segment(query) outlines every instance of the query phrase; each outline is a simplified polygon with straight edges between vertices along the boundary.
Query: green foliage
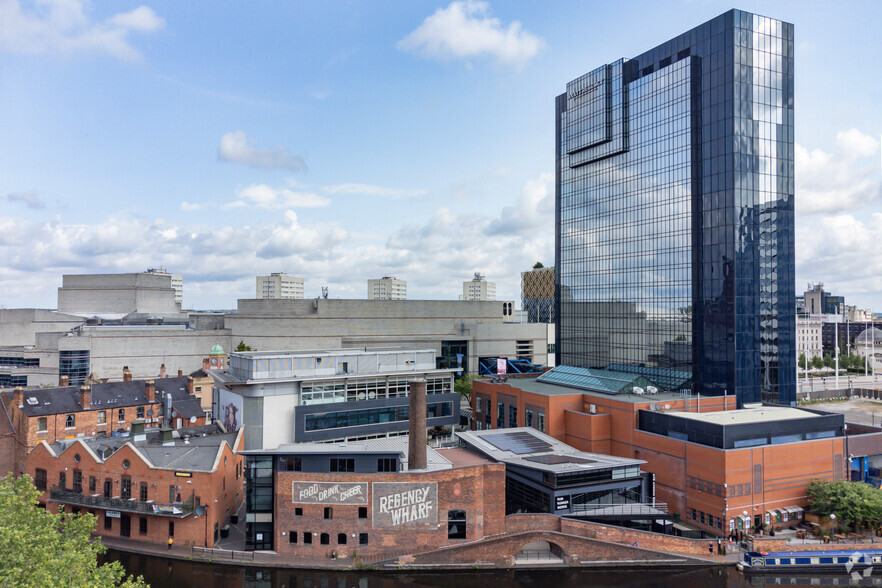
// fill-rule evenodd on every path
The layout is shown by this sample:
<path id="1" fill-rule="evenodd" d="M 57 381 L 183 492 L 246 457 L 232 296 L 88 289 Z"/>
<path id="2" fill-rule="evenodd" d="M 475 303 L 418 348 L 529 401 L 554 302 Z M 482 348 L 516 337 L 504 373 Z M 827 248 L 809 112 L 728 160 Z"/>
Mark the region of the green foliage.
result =
<path id="1" fill-rule="evenodd" d="M 806 357 L 804 353 L 801 353 L 798 358 L 798 366 L 800 369 L 804 369 L 806 365 Z"/>
<path id="2" fill-rule="evenodd" d="M 537 269 L 544 268 L 544 265 L 540 262 L 538 261 L 534 264 L 533 269 Z"/>
<path id="3" fill-rule="evenodd" d="M 23 588 L 64 587 L 71 588 L 147 588 L 142 578 L 126 578 L 124 569 L 118 561 L 99 566 L 96 558 L 107 549 L 98 541 L 91 542 L 90 536 L 95 527 L 96 517 L 90 514 L 52 513 L 37 506 L 40 493 L 34 486 L 30 477 L 26 475 L 16 478 L 10 474 L 0 480 L 0 582 L 0 586 L 13 586 Z"/>
<path id="4" fill-rule="evenodd" d="M 811 360 L 810 365 L 812 368 L 819 369 L 825 366 L 825 358 L 820 356 L 816 356 Z"/>
<path id="5" fill-rule="evenodd" d="M 472 383 L 478 376 L 473 373 L 465 373 L 462 377 L 455 380 L 454 385 L 454 390 L 460 394 L 462 398 L 469 400 L 471 399 Z"/>
<path id="6" fill-rule="evenodd" d="M 837 522 L 843 525 L 877 524 L 882 517 L 882 491 L 871 486 L 860 482 L 813 480 L 806 489 L 810 510 L 821 515 L 836 514 Z"/>
<path id="7" fill-rule="evenodd" d="M 235 351 L 239 352 L 250 351 L 254 351 L 254 350 L 251 346 L 244 344 L 244 340 L 240 340 L 240 342 L 235 349 Z"/>

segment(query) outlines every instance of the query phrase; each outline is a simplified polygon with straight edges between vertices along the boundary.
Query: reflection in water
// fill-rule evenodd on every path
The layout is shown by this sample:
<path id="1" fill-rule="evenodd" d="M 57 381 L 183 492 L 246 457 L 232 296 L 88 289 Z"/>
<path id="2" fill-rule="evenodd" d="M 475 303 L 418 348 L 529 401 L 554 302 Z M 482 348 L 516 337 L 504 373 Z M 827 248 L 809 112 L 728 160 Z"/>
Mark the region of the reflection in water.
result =
<path id="1" fill-rule="evenodd" d="M 185 561 L 175 561 L 118 552 L 108 552 L 108 559 L 119 560 L 131 574 L 142 575 L 153 588 L 389 588 L 404 586 L 415 588 L 458 588 L 476 586 L 483 588 L 506 588 L 511 586 L 569 588 L 589 586 L 619 588 L 656 587 L 689 588 L 747 588 L 751 586 L 846 586 L 853 585 L 882 586 L 882 575 L 853 582 L 849 576 L 826 576 L 822 577 L 758 575 L 744 577 L 733 568 L 705 568 L 689 570 L 636 569 L 632 571 L 600 571 L 576 569 L 502 571 L 412 572 L 388 572 L 366 571 L 339 572 L 304 570 L 242 568 Z"/>

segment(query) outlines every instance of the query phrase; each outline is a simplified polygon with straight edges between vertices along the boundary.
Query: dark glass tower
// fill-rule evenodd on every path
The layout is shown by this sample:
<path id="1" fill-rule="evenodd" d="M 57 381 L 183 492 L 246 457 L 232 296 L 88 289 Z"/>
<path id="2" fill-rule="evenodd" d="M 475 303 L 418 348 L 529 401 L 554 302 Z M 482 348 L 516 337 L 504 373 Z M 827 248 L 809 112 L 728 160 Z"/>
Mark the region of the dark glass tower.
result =
<path id="1" fill-rule="evenodd" d="M 762 401 L 795 403 L 795 358 L 793 24 L 732 10 L 636 57 L 605 65 L 567 84 L 567 92 L 556 98 L 556 284 L 558 364 L 584 367 L 677 372 L 688 377 L 686 387 L 703 395 L 736 394 L 740 403 Z"/>

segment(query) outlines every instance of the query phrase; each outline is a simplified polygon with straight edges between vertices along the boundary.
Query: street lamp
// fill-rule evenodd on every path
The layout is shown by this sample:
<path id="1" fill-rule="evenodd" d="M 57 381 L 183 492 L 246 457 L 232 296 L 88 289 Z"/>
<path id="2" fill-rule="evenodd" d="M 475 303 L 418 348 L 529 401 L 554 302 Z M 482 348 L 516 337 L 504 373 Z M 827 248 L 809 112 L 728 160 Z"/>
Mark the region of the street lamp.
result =
<path id="1" fill-rule="evenodd" d="M 833 535 L 837 534 L 836 533 L 836 518 L 837 518 L 835 514 L 830 514 L 830 518 L 833 523 Z"/>

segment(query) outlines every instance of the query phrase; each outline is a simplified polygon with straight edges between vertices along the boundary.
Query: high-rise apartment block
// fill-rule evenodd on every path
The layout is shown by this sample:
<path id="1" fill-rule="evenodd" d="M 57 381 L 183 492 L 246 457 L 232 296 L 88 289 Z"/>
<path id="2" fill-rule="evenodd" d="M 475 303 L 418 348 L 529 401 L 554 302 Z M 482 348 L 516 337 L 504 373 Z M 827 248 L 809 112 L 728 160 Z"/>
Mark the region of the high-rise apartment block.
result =
<path id="1" fill-rule="evenodd" d="M 470 281 L 463 282 L 463 289 L 462 300 L 469 301 L 495 301 L 496 297 L 496 284 L 493 282 L 488 282 L 483 275 L 479 273 L 475 273 L 473 279 Z"/>
<path id="2" fill-rule="evenodd" d="M 675 371 L 690 376 L 686 387 L 702 395 L 736 394 L 740 404 L 763 400 L 791 404 L 795 402 L 794 154 L 794 25 L 737 10 L 731 10 L 636 57 L 606 64 L 570 82 L 556 101 L 556 259 L 558 303 L 558 364 L 593 368 L 631 367 Z"/>
<path id="3" fill-rule="evenodd" d="M 367 298 L 370 300 L 406 300 L 407 296 L 407 282 L 390 276 L 387 276 L 380 279 L 368 279 L 368 289 Z"/>
<path id="4" fill-rule="evenodd" d="M 555 268 L 548 268 L 540 267 L 526 272 L 522 272 L 521 277 L 522 310 L 527 314 L 527 321 L 533 323 L 555 323 Z"/>
<path id="5" fill-rule="evenodd" d="M 290 276 L 284 273 L 273 273 L 268 276 L 256 276 L 256 299 L 304 299 L 304 279 L 296 277 Z"/>

